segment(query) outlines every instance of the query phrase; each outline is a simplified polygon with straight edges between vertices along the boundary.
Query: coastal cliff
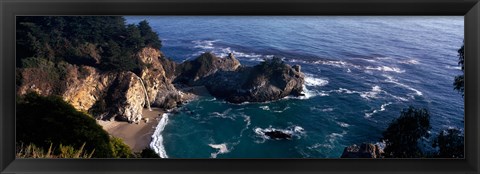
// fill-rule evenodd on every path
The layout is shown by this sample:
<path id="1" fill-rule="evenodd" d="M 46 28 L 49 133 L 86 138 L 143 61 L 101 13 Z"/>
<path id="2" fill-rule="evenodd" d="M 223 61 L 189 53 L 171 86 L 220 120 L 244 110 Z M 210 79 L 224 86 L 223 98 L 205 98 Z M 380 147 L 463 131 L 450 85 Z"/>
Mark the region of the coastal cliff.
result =
<path id="1" fill-rule="evenodd" d="M 165 59 L 159 50 L 150 47 L 142 48 L 135 57 L 143 64 L 138 75 L 131 71 L 105 72 L 90 66 L 65 64 L 65 73 L 62 75 L 64 80 L 49 80 L 49 70 L 41 67 L 29 68 L 23 68 L 18 70 L 22 78 L 21 82 L 17 89 L 17 94 L 20 96 L 32 91 L 42 95 L 59 95 L 66 101 L 74 106 L 77 110 L 88 111 L 93 114 L 96 118 L 107 120 L 115 119 L 120 121 L 137 122 L 142 119 L 142 109 L 151 105 L 166 108 L 170 108 L 175 107 L 177 102 L 181 101 L 180 92 L 173 85 L 170 78 L 166 76 L 173 72 L 165 72 L 172 69 L 165 69 L 159 59 Z M 163 60 L 168 63 L 169 60 Z"/>

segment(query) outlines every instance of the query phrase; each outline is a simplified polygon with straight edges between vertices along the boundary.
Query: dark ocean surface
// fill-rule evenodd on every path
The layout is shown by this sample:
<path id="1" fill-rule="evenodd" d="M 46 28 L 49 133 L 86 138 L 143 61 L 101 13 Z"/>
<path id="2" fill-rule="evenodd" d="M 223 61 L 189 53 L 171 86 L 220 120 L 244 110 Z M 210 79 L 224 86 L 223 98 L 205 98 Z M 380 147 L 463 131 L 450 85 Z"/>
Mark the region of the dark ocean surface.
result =
<path id="1" fill-rule="evenodd" d="M 179 62 L 194 58 L 204 52 L 210 51 L 219 56 L 225 56 L 231 52 L 245 65 L 256 65 L 265 58 L 279 57 L 289 64 L 300 64 L 306 76 L 305 97 L 297 98 L 292 97 L 267 103 L 246 103 L 239 105 L 230 104 L 212 97 L 203 97 L 184 106 L 181 113 L 165 115 L 158 126 L 151 145 L 162 157 L 181 158 L 339 158 L 346 146 L 363 142 L 378 143 L 383 131 L 391 121 L 399 116 L 402 109 L 411 106 L 427 108 L 431 114 L 431 136 L 422 142 L 429 145 L 431 138 L 441 130 L 451 127 L 464 129 L 464 104 L 462 96 L 452 88 L 454 77 L 462 73 L 458 64 L 458 50 L 462 44 L 464 36 L 464 27 L 463 16 L 455 17 L 432 16 L 428 17 L 345 17 L 327 16 L 323 17 L 305 16 L 290 17 L 280 16 L 261 17 L 251 16 L 206 16 L 200 17 L 188 16 L 126 17 L 128 23 L 137 23 L 145 18 L 158 34 L 163 43 L 162 51 L 169 57 Z M 270 140 L 262 132 L 268 129 L 273 129 L 292 132 L 294 136 L 292 140 Z"/>

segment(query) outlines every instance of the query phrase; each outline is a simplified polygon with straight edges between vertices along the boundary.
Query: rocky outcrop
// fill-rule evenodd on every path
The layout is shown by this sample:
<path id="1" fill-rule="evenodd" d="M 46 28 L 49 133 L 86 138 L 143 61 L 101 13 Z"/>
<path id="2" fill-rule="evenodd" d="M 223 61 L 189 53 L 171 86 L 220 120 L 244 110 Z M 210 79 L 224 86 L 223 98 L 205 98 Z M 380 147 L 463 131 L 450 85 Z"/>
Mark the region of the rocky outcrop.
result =
<path id="1" fill-rule="evenodd" d="M 372 144 L 368 144 L 364 143 L 359 146 L 358 146 L 355 144 L 351 146 L 346 147 L 341 157 L 342 158 L 383 158 L 383 151 L 378 145 Z"/>
<path id="2" fill-rule="evenodd" d="M 131 72 L 123 72 L 117 75 L 116 79 L 112 85 L 114 87 L 109 90 L 112 91 L 108 94 L 107 99 L 109 102 L 110 107 L 109 108 L 107 117 L 103 119 L 111 119 L 115 118 L 116 120 L 132 122 L 137 122 L 141 120 L 142 116 L 142 111 L 146 103 L 146 97 L 144 94 L 144 88 L 142 82 L 138 76 Z"/>
<path id="3" fill-rule="evenodd" d="M 240 68 L 235 71 L 221 71 L 202 80 L 202 82 L 207 88 L 212 95 L 219 98 L 223 98 L 229 102 L 235 103 L 250 102 L 263 102 L 277 100 L 290 95 L 298 96 L 302 95 L 304 79 L 304 74 L 298 70 L 301 68 L 297 65 L 293 69 L 290 65 L 284 64 L 280 59 L 273 59 L 271 60 L 267 60 L 259 65 L 252 67 L 246 67 Z"/>
<path id="4" fill-rule="evenodd" d="M 264 134 L 270 138 L 273 139 L 290 139 L 292 138 L 292 134 L 286 133 L 281 131 L 275 130 L 273 131 L 265 132 Z"/>
<path id="5" fill-rule="evenodd" d="M 229 54 L 229 56 L 225 58 L 221 58 L 217 57 L 211 53 L 208 52 L 201 55 L 197 58 L 193 60 L 184 62 L 177 67 L 175 73 L 177 76 L 175 80 L 176 83 L 181 83 L 193 86 L 196 85 L 203 85 L 200 83 L 197 82 L 204 78 L 212 75 L 220 71 L 234 71 L 241 66 L 239 61 L 235 58 L 233 54 Z"/>
<path id="6" fill-rule="evenodd" d="M 176 89 L 172 82 L 176 65 L 173 61 L 169 60 L 157 49 L 147 47 L 140 50 L 136 55 L 136 57 L 142 66 L 136 74 L 128 71 L 122 72 L 102 72 L 96 68 L 91 66 L 79 66 L 66 63 L 59 65 L 55 65 L 49 62 L 45 63 L 44 67 L 32 68 L 23 68 L 18 70 L 18 75 L 21 76 L 21 81 L 17 82 L 17 93 L 20 95 L 33 91 L 42 95 L 60 95 L 66 101 L 73 105 L 76 109 L 90 112 L 96 117 L 100 119 L 109 120 L 113 119 L 131 122 L 136 122 L 142 119 L 142 109 L 149 104 L 167 109 L 173 108 L 182 103 L 184 99 L 181 92 Z M 85 52 L 90 54 L 93 59 L 100 59 L 91 45 L 85 45 Z"/>

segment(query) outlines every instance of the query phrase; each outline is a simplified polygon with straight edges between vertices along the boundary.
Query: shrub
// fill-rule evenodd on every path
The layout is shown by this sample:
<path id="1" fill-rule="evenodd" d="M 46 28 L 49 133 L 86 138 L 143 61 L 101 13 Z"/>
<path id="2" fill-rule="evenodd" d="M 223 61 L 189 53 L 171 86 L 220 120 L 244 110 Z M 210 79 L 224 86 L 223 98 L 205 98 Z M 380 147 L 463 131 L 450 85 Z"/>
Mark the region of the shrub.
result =
<path id="1" fill-rule="evenodd" d="M 121 139 L 115 137 L 111 137 L 110 140 L 110 145 L 113 152 L 113 157 L 116 158 L 129 158 L 133 156 L 131 151 L 129 147 L 126 144 L 125 145 Z"/>
<path id="2" fill-rule="evenodd" d="M 438 157 L 447 158 L 463 158 L 464 156 L 464 137 L 461 132 L 460 130 L 454 128 L 452 129 L 444 130 L 438 135 L 434 141 L 433 146 L 434 147 L 439 147 Z"/>
<path id="3" fill-rule="evenodd" d="M 94 150 L 90 153 L 84 150 L 85 143 L 78 149 L 73 148 L 75 147 L 70 146 L 66 146 L 60 145 L 59 150 L 60 148 L 59 152 L 55 153 L 55 149 L 52 148 L 54 144 L 50 144 L 50 145 L 46 151 L 42 148 L 38 147 L 34 144 L 30 144 L 26 146 L 22 144 L 18 146 L 18 144 L 16 150 L 17 150 L 16 155 L 17 158 L 90 158 L 93 156 Z"/>
<path id="4" fill-rule="evenodd" d="M 401 111 L 400 117 L 394 120 L 383 133 L 383 139 L 386 144 L 385 150 L 384 148 L 386 158 L 387 157 L 404 158 L 410 158 L 423 157 L 422 151 L 418 146 L 418 139 L 428 135 L 428 130 L 431 128 L 429 119 L 430 119 L 429 112 L 425 109 L 417 109 L 413 107 L 409 107 L 408 109 Z"/>
<path id="5" fill-rule="evenodd" d="M 113 152 L 110 146 L 110 141 L 108 133 L 103 130 L 96 122 L 93 118 L 86 114 L 78 111 L 71 105 L 63 101 L 61 97 L 55 96 L 42 97 L 35 93 L 29 93 L 24 96 L 17 99 L 16 116 L 16 137 L 18 142 L 27 144 L 32 143 L 37 145 L 45 149 L 52 144 L 66 144 L 74 147 L 78 147 L 87 142 L 85 146 L 85 150 L 90 152 L 95 149 L 94 157 L 113 157 Z"/>

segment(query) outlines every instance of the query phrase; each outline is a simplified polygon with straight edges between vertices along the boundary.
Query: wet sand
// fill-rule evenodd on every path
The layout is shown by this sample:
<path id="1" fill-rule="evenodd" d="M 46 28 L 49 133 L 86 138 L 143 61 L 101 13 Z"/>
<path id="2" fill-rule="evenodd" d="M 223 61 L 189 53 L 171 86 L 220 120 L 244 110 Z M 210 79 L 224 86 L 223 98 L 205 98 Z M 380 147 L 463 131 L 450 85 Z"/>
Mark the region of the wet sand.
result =
<path id="1" fill-rule="evenodd" d="M 130 124 L 126 122 L 111 121 L 107 121 L 97 120 L 97 123 L 102 126 L 104 130 L 105 130 L 111 135 L 118 138 L 122 139 L 124 143 L 128 145 L 132 150 L 134 152 L 140 152 L 147 147 L 148 147 L 152 139 L 152 136 L 158 123 L 161 118 L 162 113 L 163 115 L 163 110 L 159 108 L 152 108 L 152 112 L 145 108 L 143 111 L 143 118 L 147 118 L 149 119 L 148 123 L 145 123 L 145 120 L 142 119 L 138 124 Z"/>

